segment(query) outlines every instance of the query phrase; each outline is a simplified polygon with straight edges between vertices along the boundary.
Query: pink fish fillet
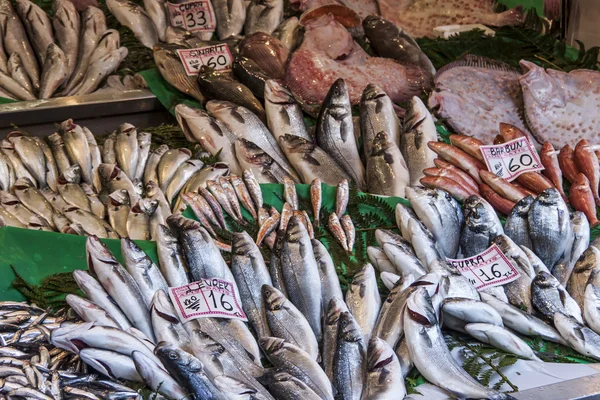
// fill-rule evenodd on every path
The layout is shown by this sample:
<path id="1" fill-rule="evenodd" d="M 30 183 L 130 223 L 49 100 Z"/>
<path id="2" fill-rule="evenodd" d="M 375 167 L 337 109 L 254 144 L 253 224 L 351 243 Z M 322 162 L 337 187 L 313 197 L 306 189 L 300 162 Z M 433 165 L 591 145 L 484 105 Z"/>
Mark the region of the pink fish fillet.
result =
<path id="1" fill-rule="evenodd" d="M 521 61 L 521 66 L 525 73 L 519 80 L 521 85 L 525 107 L 525 115 L 529 126 L 536 139 L 542 143 L 548 141 L 556 148 L 561 148 L 567 144 L 574 145 L 584 138 L 592 144 L 599 144 L 600 120 L 598 113 L 600 106 L 600 72 L 589 70 L 575 70 L 568 73 L 550 69 L 546 70 L 530 62 Z"/>
<path id="2" fill-rule="evenodd" d="M 501 13 L 494 13 L 494 0 L 378 0 L 379 9 L 382 17 L 395 23 L 413 37 L 431 36 L 435 27 L 439 26 L 461 24 L 474 24 L 478 23 L 493 26 L 518 25 L 523 24 L 524 16 L 520 7 L 515 8 Z"/>
<path id="3" fill-rule="evenodd" d="M 306 104 L 320 104 L 324 100 L 331 85 L 339 78 L 343 78 L 348 88 L 352 104 L 358 104 L 364 89 L 370 82 L 382 88 L 394 102 L 404 101 L 430 88 L 430 74 L 417 66 L 402 65 L 390 59 L 369 56 L 352 38 L 348 31 L 329 13 L 308 22 L 303 42 L 299 49 L 294 53 L 289 63 L 285 78 L 285 85 L 292 91 L 294 95 Z"/>

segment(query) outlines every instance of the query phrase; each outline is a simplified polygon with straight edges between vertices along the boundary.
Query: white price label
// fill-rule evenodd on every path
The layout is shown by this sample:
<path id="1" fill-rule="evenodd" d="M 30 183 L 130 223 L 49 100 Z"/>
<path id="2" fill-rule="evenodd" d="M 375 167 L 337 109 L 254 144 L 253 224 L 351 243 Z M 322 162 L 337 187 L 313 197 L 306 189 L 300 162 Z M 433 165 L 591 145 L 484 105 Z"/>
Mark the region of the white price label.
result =
<path id="1" fill-rule="evenodd" d="M 466 277 L 478 290 L 485 288 L 503 285 L 520 278 L 520 274 L 496 244 L 494 244 L 483 252 L 475 256 L 464 259 L 448 259 L 446 260 L 459 269 L 462 275 Z"/>
<path id="2" fill-rule="evenodd" d="M 208 0 L 196 0 L 178 4 L 167 2 L 171 25 L 175 27 L 179 27 L 191 32 L 197 32 L 201 31 L 210 32 L 214 32 L 216 28 L 216 23 L 215 14 L 211 2 Z"/>
<path id="3" fill-rule="evenodd" d="M 234 283 L 219 279 L 213 278 L 209 279 L 205 279 L 182 286 L 169 288 L 169 294 L 182 322 L 205 317 L 217 317 L 247 321 L 247 318 L 242 308 L 237 287 Z"/>
<path id="4" fill-rule="evenodd" d="M 184 66 L 188 76 L 193 76 L 197 75 L 202 65 L 205 65 L 216 70 L 231 70 L 232 67 L 233 57 L 227 45 L 227 43 L 199 48 L 191 49 L 178 49 L 177 52 Z"/>
<path id="5" fill-rule="evenodd" d="M 529 137 L 521 137 L 499 145 L 488 145 L 480 146 L 480 148 L 489 171 L 509 181 L 513 180 L 523 173 L 542 170 L 544 169 L 538 154 L 535 149 Z"/>

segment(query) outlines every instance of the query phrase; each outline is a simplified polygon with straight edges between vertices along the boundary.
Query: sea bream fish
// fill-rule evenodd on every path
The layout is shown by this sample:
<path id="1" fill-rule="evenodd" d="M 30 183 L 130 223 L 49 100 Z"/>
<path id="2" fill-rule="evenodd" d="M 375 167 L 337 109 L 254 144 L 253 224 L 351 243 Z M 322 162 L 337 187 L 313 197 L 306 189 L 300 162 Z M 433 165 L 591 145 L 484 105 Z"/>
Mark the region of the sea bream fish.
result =
<path id="1" fill-rule="evenodd" d="M 347 85 L 352 104 L 358 104 L 363 90 L 370 82 L 384 89 L 393 102 L 405 101 L 431 86 L 427 78 L 428 74 L 419 67 L 411 65 L 402 65 L 390 59 L 369 56 L 352 37 L 349 31 L 330 14 L 308 21 L 305 27 L 306 31 L 302 45 L 293 54 L 289 63 L 284 83 L 300 101 L 306 104 L 321 104 L 327 95 L 328 89 L 339 78 L 343 78 Z"/>
<path id="2" fill-rule="evenodd" d="M 600 128 L 600 121 L 595 117 L 599 102 L 597 93 L 600 89 L 600 72 L 589 70 L 575 70 L 568 73 L 551 69 L 545 69 L 523 59 L 520 64 L 524 72 L 519 81 L 523 94 L 526 120 L 535 138 L 541 143 L 548 141 L 557 149 L 567 144 L 574 145 L 582 139 L 586 139 L 593 143 L 597 143 L 597 133 Z"/>
<path id="3" fill-rule="evenodd" d="M 523 105 L 523 99 L 519 82 L 520 73 L 505 63 L 478 56 L 468 55 L 461 59 L 453 62 L 438 70 L 434 80 L 435 89 L 431 94 L 428 101 L 428 106 L 435 111 L 436 115 L 444 119 L 453 130 L 464 135 L 474 136 L 485 144 L 492 144 L 495 136 L 499 134 L 499 123 L 507 123 L 513 125 L 527 133 L 527 130 L 521 116 Z"/>
<path id="4" fill-rule="evenodd" d="M 457 24 L 463 25 L 468 24 L 481 24 L 493 26 L 518 25 L 522 24 L 524 20 L 524 15 L 520 7 L 497 14 L 494 10 L 494 1 L 484 0 L 378 0 L 379 9 L 383 17 L 393 22 L 414 37 L 433 36 L 433 29 L 438 26 Z"/>

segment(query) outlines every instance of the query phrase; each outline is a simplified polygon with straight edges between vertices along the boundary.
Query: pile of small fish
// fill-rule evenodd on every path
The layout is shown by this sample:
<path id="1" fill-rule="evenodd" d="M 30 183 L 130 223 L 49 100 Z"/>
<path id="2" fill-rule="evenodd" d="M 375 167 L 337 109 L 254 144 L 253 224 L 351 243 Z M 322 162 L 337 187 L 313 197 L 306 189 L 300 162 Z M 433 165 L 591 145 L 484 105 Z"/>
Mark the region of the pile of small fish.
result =
<path id="1" fill-rule="evenodd" d="M 345 179 L 354 181 L 359 189 L 374 194 L 403 197 L 406 185 L 418 183 L 425 168 L 434 167 L 435 153 L 425 145 L 430 141 L 438 140 L 432 116 L 419 98 L 414 96 L 401 128 L 391 99 L 375 85 L 368 85 L 364 90 L 360 104 L 360 127 L 354 125 L 348 89 L 343 79 L 338 79 L 330 89 L 319 115 L 314 134 L 305 126 L 301 107 L 288 90 L 274 79 L 265 82 L 265 126 L 260 116 L 245 107 L 226 101 L 212 100 L 205 104 L 207 111 L 180 104 L 174 108 L 178 122 L 187 139 L 199 143 L 210 153 L 229 163 L 232 173 L 238 174 L 243 169 L 251 170 L 260 183 L 284 182 L 285 178 L 308 184 L 317 178 L 330 185 L 336 185 Z M 362 134 L 364 165 L 356 138 Z"/>
<path id="2" fill-rule="evenodd" d="M 588 70 L 575 70 L 568 73 L 550 69 L 546 70 L 528 61 L 522 59 L 520 63 L 523 73 L 502 62 L 478 56 L 468 55 L 445 66 L 438 71 L 434 79 L 434 88 L 429 97 L 429 106 L 457 133 L 472 136 L 486 144 L 491 144 L 499 133 L 499 123 L 505 123 L 514 125 L 540 144 L 548 142 L 558 148 L 585 140 L 595 144 L 597 140 L 596 133 L 600 125 L 593 111 L 599 106 L 596 94 L 600 85 L 600 72 Z"/>
<path id="3" fill-rule="evenodd" d="M 107 28 L 104 14 L 99 8 L 89 5 L 80 16 L 71 0 L 54 0 L 52 20 L 39 6 L 29 0 L 16 0 L 13 7 L 11 0 L 1 0 L 0 5 L 0 20 L 3 27 L 0 50 L 0 96 L 12 99 L 25 100 L 46 99 L 54 97 L 88 94 L 94 92 L 99 86 L 106 76 L 117 70 L 120 63 L 128 54 L 127 48 L 120 46 L 120 36 L 117 30 Z"/>
<path id="4" fill-rule="evenodd" d="M 42 400 L 59 400 L 65 398 L 82 398 L 94 400 L 112 398 L 141 400 L 142 396 L 133 389 L 111 380 L 99 379 L 97 375 L 89 373 L 81 355 L 74 355 L 68 351 L 54 346 L 48 341 L 52 331 L 69 326 L 77 326 L 80 321 L 72 316 L 64 309 L 52 314 L 36 306 L 21 302 L 2 301 L 0 305 L 0 369 L 2 378 L 0 380 L 0 393 L 3 398 L 26 398 Z"/>

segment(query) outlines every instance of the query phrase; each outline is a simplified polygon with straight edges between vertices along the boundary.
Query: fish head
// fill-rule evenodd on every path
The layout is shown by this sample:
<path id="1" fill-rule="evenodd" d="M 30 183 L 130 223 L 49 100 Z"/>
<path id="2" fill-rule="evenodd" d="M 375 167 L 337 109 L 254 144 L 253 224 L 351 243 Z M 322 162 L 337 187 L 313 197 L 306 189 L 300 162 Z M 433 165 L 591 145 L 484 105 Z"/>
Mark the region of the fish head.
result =
<path id="1" fill-rule="evenodd" d="M 213 339 L 213 337 L 203 330 L 199 328 L 195 328 L 192 332 L 190 336 L 191 341 L 194 348 L 201 352 L 211 354 L 215 356 L 222 354 L 226 351 L 220 343 Z"/>
<path id="2" fill-rule="evenodd" d="M 538 288 L 542 290 L 549 289 L 554 289 L 559 288 L 560 284 L 557 279 L 550 274 L 544 271 L 540 271 L 534 278 L 532 282 L 532 286 Z"/>
<path id="3" fill-rule="evenodd" d="M 351 283 L 351 287 L 360 287 L 361 292 L 362 292 L 366 282 L 371 281 L 376 281 L 375 271 L 373 267 L 369 262 L 360 270 L 355 274 Z"/>
<path id="4" fill-rule="evenodd" d="M 525 97 L 529 97 L 537 103 L 539 107 L 544 109 L 551 108 L 561 108 L 566 106 L 566 96 L 560 82 L 548 74 L 544 69 L 529 61 L 521 60 L 520 63 L 524 73 L 519 79 Z"/>
<path id="5" fill-rule="evenodd" d="M 68 119 L 64 121 L 59 125 L 59 132 L 63 134 L 66 133 L 73 131 L 77 129 L 81 129 L 81 127 L 73 122 L 73 119 Z"/>
<path id="6" fill-rule="evenodd" d="M 2 205 L 11 206 L 15 205 L 20 204 L 20 202 L 17 197 L 13 194 L 9 192 L 5 191 L 0 191 L 0 202 Z"/>
<path id="7" fill-rule="evenodd" d="M 297 103 L 291 92 L 284 86 L 276 80 L 270 79 L 265 82 L 265 100 L 271 103 L 281 105 L 293 105 Z"/>
<path id="8" fill-rule="evenodd" d="M 190 354 L 176 347 L 170 343 L 164 341 L 159 343 L 158 343 L 155 349 L 155 353 L 160 360 L 167 366 L 170 366 L 187 372 L 188 373 L 198 373 L 203 370 L 203 366 L 200 361 Z"/>
<path id="9" fill-rule="evenodd" d="M 81 350 L 89 347 L 83 339 L 85 337 L 85 333 L 94 326 L 94 322 L 87 322 L 85 323 L 68 325 L 53 330 L 50 337 L 50 342 L 55 346 L 72 352 L 78 354 Z"/>
<path id="10" fill-rule="evenodd" d="M 402 285 L 404 283 L 400 276 L 392 272 L 385 271 L 381 272 L 380 277 L 384 285 L 388 288 L 392 288 L 399 283 Z M 414 278 L 411 274 L 406 278 L 412 277 L 414 283 Z"/>
<path id="11" fill-rule="evenodd" d="M 30 188 L 35 188 L 35 186 L 31 180 L 27 177 L 22 177 L 17 179 L 13 186 L 13 191 L 22 191 L 26 190 Z"/>
<path id="12" fill-rule="evenodd" d="M 168 225 L 173 231 L 178 232 L 182 232 L 188 230 L 197 230 L 201 228 L 200 222 L 185 217 L 180 214 L 173 214 L 168 217 L 166 221 Z"/>
<path id="13" fill-rule="evenodd" d="M 352 315 L 349 311 L 345 311 L 340 314 L 338 325 L 338 339 L 343 341 L 348 342 L 358 343 L 363 341 L 363 333 L 360 327 Z"/>
<path id="14" fill-rule="evenodd" d="M 150 216 L 154 213 L 157 208 L 159 203 L 158 200 L 152 200 L 147 198 L 143 198 L 139 200 L 137 205 L 140 210 L 140 211 L 149 216 Z"/>
<path id="15" fill-rule="evenodd" d="M 290 134 L 285 134 L 279 137 L 279 142 L 283 149 L 290 153 L 297 153 L 301 154 L 310 153 L 315 149 L 316 145 L 312 142 L 304 138 Z"/>
<path id="16" fill-rule="evenodd" d="M 123 123 L 118 127 L 117 131 L 117 135 L 124 134 L 129 136 L 132 134 L 136 134 L 137 128 L 133 125 L 129 123 Z"/>
<path id="17" fill-rule="evenodd" d="M 287 300 L 285 296 L 279 290 L 272 286 L 264 284 L 261 289 L 261 293 L 263 297 L 267 310 L 273 311 L 282 309 L 284 304 Z"/>
<path id="18" fill-rule="evenodd" d="M 350 110 L 350 101 L 347 84 L 345 82 L 343 78 L 338 78 L 331 86 L 327 95 L 323 103 L 323 108 L 333 115 L 338 120 L 346 116 Z"/>
<path id="19" fill-rule="evenodd" d="M 367 372 L 373 372 L 382 369 L 394 362 L 395 355 L 394 351 L 386 341 L 382 339 L 377 337 L 372 337 L 369 342 L 367 353 L 368 356 L 367 361 Z"/>
<path id="20" fill-rule="evenodd" d="M 279 338 L 273 337 L 261 337 L 259 340 L 260 347 L 264 350 L 267 355 L 271 355 L 276 353 L 283 349 L 286 343 L 285 340 Z"/>
<path id="21" fill-rule="evenodd" d="M 433 306 L 431 298 L 426 288 L 419 287 L 408 298 L 406 306 L 406 311 L 412 320 L 426 327 L 431 327 L 437 324 L 438 321 L 435 310 Z"/>
<path id="22" fill-rule="evenodd" d="M 118 178 L 121 173 L 120 169 L 117 165 L 113 164 L 112 164 L 103 163 L 98 166 L 98 171 L 101 177 L 104 182 L 109 182 L 113 180 Z"/>
<path id="23" fill-rule="evenodd" d="M 286 231 L 285 240 L 292 243 L 296 243 L 300 241 L 304 238 L 308 236 L 308 233 L 306 228 L 299 217 L 293 215 L 288 222 L 288 226 Z"/>
<path id="24" fill-rule="evenodd" d="M 553 188 L 548 188 L 541 192 L 536 199 L 536 202 L 540 203 L 546 206 L 552 206 L 557 205 L 564 202 L 560 193 L 557 189 Z"/>
<path id="25" fill-rule="evenodd" d="M 420 98 L 414 95 L 410 102 L 410 104 L 406 113 L 404 119 L 403 131 L 406 133 L 418 128 L 429 115 L 427 108 Z"/>
<path id="26" fill-rule="evenodd" d="M 439 292 L 441 283 L 442 277 L 441 275 L 435 272 L 430 272 L 416 280 L 409 286 L 413 288 L 418 288 L 422 287 L 426 289 L 430 297 L 435 295 Z"/>
<path id="27" fill-rule="evenodd" d="M 116 266 L 120 264 L 116 259 L 112 253 L 100 240 L 97 236 L 93 235 L 87 237 L 86 244 L 86 252 L 88 265 L 88 269 L 94 274 L 96 266 L 100 264 L 104 264 L 112 266 Z M 70 210 L 65 210 L 66 213 Z"/>
<path id="28" fill-rule="evenodd" d="M 247 232 L 243 231 L 244 232 L 239 232 L 233 233 L 232 238 L 232 255 L 243 256 L 249 256 L 251 252 L 255 249 L 255 245 L 253 240 L 251 236 Z"/>
<path id="29" fill-rule="evenodd" d="M 401 236 L 390 230 L 386 229 L 375 229 L 375 236 L 377 243 L 381 246 L 386 243 L 390 243 L 405 246 L 411 245 L 408 241 Z"/>
<path id="30" fill-rule="evenodd" d="M 225 394 L 228 399 L 233 400 L 243 400 L 253 398 L 258 391 L 252 387 L 244 382 L 234 378 L 225 375 L 221 375 L 214 378 L 213 382 L 218 389 Z"/>
<path id="31" fill-rule="evenodd" d="M 169 25 L 166 30 L 166 42 L 169 44 L 174 44 L 185 45 L 185 41 L 195 36 L 190 32 L 182 28 L 178 27 L 174 27 Z"/>
<path id="32" fill-rule="evenodd" d="M 513 212 L 518 214 L 517 215 L 521 217 L 525 217 L 529 214 L 529 210 L 534 201 L 535 200 L 533 196 L 529 195 L 527 195 L 527 196 L 518 201 L 513 208 L 514 209 L 510 212 L 513 213 Z"/>
<path id="33" fill-rule="evenodd" d="M 81 167 L 77 164 L 73 164 L 63 172 L 59 178 L 59 184 L 64 185 L 69 183 L 74 184 L 78 184 L 81 180 Z"/>
<path id="34" fill-rule="evenodd" d="M 151 305 L 151 309 L 164 319 L 167 320 L 173 324 L 178 324 L 179 320 L 177 316 L 173 313 L 174 310 L 169 298 L 168 294 L 162 289 L 158 289 L 152 298 Z"/>
<path id="35" fill-rule="evenodd" d="M 382 107 L 380 103 L 384 101 L 391 101 L 385 92 L 378 86 L 374 84 L 370 83 L 365 88 L 361 96 L 361 103 L 375 103 L 377 106 L 376 111 Z"/>
<path id="36" fill-rule="evenodd" d="M 374 157 L 383 155 L 385 158 L 386 151 L 395 145 L 392 141 L 391 136 L 386 131 L 381 131 L 376 134 L 374 140 L 373 138 L 371 156 Z M 393 160 L 385 160 L 389 162 Z"/>
<path id="37" fill-rule="evenodd" d="M 206 109 L 211 115 L 215 116 L 221 115 L 225 115 L 230 112 L 237 108 L 236 104 L 227 101 L 217 100 L 211 100 L 206 103 Z"/>
<path id="38" fill-rule="evenodd" d="M 57 44 L 53 43 L 48 46 L 48 47 L 46 51 L 46 59 L 51 63 L 55 64 L 60 60 L 65 60 L 66 62 L 66 57 L 64 52 L 63 51 Z"/>
<path id="39" fill-rule="evenodd" d="M 124 189 L 120 189 L 122 190 L 117 190 L 109 194 L 109 198 L 112 206 L 130 205 L 130 199 L 128 191 Z"/>
<path id="40" fill-rule="evenodd" d="M 333 297 L 329 302 L 327 306 L 326 312 L 325 314 L 324 323 L 329 326 L 338 325 L 339 320 L 342 313 L 348 311 L 347 305 L 341 298 Z"/>
<path id="41" fill-rule="evenodd" d="M 148 266 L 146 264 L 142 265 L 139 262 L 145 259 L 148 259 L 148 257 L 137 244 L 128 238 L 121 238 L 121 251 L 124 258 L 128 261 L 127 265 L 135 265 L 144 269 Z"/>
<path id="42" fill-rule="evenodd" d="M 137 136 L 138 145 L 141 147 L 149 146 L 151 143 L 151 139 L 152 137 L 151 133 L 145 132 L 139 132 Z"/>

